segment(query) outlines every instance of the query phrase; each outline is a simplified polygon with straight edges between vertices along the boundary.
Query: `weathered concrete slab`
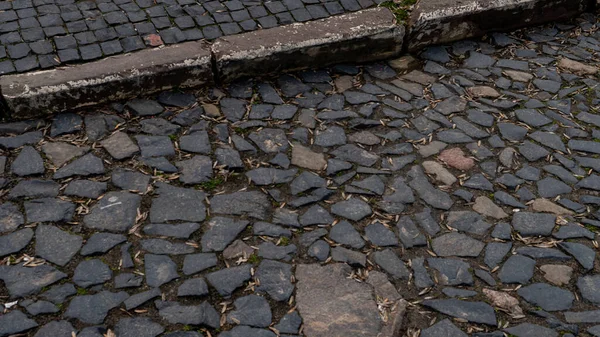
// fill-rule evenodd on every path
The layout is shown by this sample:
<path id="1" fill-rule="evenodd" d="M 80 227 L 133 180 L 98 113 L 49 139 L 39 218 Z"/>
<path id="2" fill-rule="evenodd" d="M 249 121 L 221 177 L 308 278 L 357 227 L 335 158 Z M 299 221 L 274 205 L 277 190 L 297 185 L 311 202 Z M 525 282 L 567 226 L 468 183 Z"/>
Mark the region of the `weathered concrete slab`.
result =
<path id="1" fill-rule="evenodd" d="M 408 41 L 408 49 L 414 51 L 429 45 L 440 44 L 481 35 L 494 31 L 507 31 L 551 21 L 565 19 L 587 10 L 592 10 L 595 5 L 595 0 L 455 0 L 421 0 L 415 7 L 410 19 Z"/>
<path id="2" fill-rule="evenodd" d="M 224 82 L 240 77 L 261 75 L 330 65 L 336 63 L 373 61 L 387 58 L 397 55 L 401 52 L 405 30 L 403 26 L 397 25 L 394 15 L 386 8 L 375 8 L 315 21 L 284 26 L 232 36 L 220 38 L 212 46 L 217 68 L 217 76 Z"/>
<path id="3" fill-rule="evenodd" d="M 206 44 L 199 42 L 189 42 L 156 49 L 150 49 L 105 59 L 95 62 L 68 67 L 0 77 L 0 91 L 13 119 L 25 118 L 112 101 L 116 101 L 136 97 L 142 93 L 147 94 L 170 89 L 174 87 L 184 88 L 209 84 L 214 81 L 211 66 L 211 54 Z"/>

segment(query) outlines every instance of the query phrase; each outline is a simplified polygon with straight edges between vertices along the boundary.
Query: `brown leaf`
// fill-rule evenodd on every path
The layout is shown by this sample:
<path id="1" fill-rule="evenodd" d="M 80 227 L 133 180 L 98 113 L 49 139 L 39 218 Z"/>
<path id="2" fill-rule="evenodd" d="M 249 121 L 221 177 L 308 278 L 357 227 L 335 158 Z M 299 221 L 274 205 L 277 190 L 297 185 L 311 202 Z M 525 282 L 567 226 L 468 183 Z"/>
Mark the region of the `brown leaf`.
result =
<path id="1" fill-rule="evenodd" d="M 519 302 L 516 298 L 511 296 L 505 292 L 497 291 L 492 290 L 483 288 L 483 292 L 486 296 L 491 301 L 493 305 L 508 312 L 512 316 L 523 316 L 523 312 L 521 307 L 519 306 Z"/>
<path id="2" fill-rule="evenodd" d="M 115 333 L 112 330 L 108 329 L 108 330 L 104 335 L 104 337 L 117 337 Z"/>

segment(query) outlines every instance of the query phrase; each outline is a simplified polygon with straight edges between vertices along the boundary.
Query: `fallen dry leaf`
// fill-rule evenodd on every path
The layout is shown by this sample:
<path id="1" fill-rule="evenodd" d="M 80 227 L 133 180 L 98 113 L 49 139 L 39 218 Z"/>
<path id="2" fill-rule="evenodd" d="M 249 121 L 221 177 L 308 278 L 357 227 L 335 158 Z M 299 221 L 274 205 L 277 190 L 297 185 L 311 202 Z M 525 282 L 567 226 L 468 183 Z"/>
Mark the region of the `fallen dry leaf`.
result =
<path id="1" fill-rule="evenodd" d="M 492 290 L 483 288 L 483 292 L 486 296 L 492 303 L 496 307 L 508 313 L 515 318 L 523 316 L 523 310 L 519 305 L 519 301 L 515 297 L 511 296 L 505 292 L 497 291 Z"/>

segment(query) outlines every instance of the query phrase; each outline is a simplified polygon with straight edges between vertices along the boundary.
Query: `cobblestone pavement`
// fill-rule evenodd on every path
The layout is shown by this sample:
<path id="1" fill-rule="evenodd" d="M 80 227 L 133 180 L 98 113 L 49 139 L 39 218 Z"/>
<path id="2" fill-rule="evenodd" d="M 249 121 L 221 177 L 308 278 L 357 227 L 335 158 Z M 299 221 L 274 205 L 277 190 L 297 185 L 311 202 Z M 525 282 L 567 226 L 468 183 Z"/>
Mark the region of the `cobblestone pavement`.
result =
<path id="1" fill-rule="evenodd" d="M 0 210 L 0 301 L 7 309 L 0 316 L 0 335 L 69 337 L 76 336 L 219 336 L 223 337 L 322 336 L 492 336 L 600 336 L 600 281 L 597 236 L 600 226 L 600 115 L 596 114 L 600 98 L 597 81 L 599 40 L 595 15 L 585 15 L 571 24 L 559 24 L 428 49 L 416 60 L 407 57 L 384 64 L 349 65 L 282 76 L 271 81 L 249 80 L 196 93 L 166 92 L 150 99 L 137 99 L 108 107 L 58 115 L 54 118 L 0 124 L 3 174 Z M 397 330 L 406 305 L 406 315 L 401 332 Z"/>
<path id="2" fill-rule="evenodd" d="M 66 0 L 15 0 L 0 2 L 0 75 L 9 73 L 51 68 L 59 65 L 93 60 L 108 56 L 135 51 L 143 48 L 203 39 L 211 40 L 226 35 L 232 35 L 261 28 L 270 28 L 281 25 L 318 19 L 375 6 L 383 0 L 284 0 L 280 1 L 244 0 L 91 0 L 84 1 Z"/>

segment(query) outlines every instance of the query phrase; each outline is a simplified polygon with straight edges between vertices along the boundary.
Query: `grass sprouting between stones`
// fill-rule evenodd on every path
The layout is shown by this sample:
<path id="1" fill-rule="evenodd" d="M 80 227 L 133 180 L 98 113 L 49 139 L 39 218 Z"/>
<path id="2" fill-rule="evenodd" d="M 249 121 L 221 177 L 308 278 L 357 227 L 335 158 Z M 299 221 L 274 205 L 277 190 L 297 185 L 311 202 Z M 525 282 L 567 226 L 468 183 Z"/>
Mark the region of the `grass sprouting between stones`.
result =
<path id="1" fill-rule="evenodd" d="M 391 10 L 395 16 L 399 23 L 403 23 L 407 21 L 409 17 L 411 11 L 417 0 L 395 0 L 393 1 L 386 1 L 380 4 L 379 6 L 387 8 Z"/>

